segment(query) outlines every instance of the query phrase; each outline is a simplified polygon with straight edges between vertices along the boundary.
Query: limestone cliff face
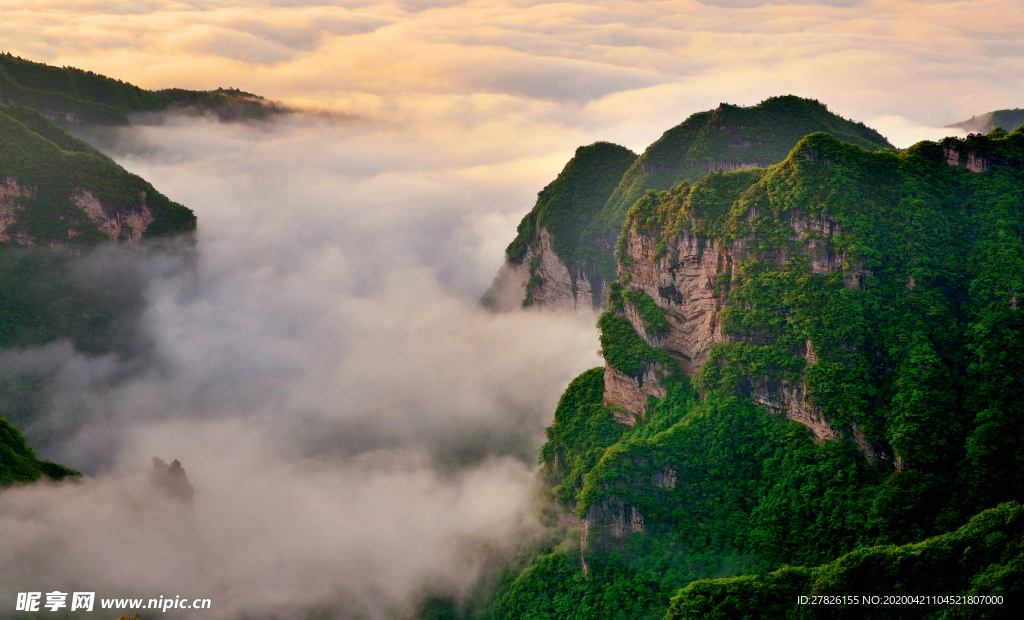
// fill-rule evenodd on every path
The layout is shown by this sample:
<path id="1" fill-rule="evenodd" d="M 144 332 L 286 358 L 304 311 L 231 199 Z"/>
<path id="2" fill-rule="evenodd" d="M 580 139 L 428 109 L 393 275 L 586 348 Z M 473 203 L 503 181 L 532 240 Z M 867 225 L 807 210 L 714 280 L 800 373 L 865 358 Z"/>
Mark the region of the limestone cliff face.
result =
<path id="1" fill-rule="evenodd" d="M 958 167 L 962 167 L 972 172 L 977 173 L 985 172 L 992 169 L 992 159 L 971 151 L 963 152 L 955 146 L 947 143 L 944 147 L 944 153 L 947 163 L 951 166 Z"/>
<path id="2" fill-rule="evenodd" d="M 634 533 L 641 533 L 645 531 L 644 518 L 636 506 L 628 506 L 622 499 L 612 497 L 592 505 L 581 524 L 581 547 L 586 550 L 591 540 L 623 539 Z"/>
<path id="3" fill-rule="evenodd" d="M 708 167 L 708 172 L 729 171 L 748 170 L 758 168 L 766 168 L 777 162 L 750 162 L 722 161 L 710 160 Z M 747 143 L 740 147 L 746 147 L 752 145 L 748 140 Z"/>
<path id="4" fill-rule="evenodd" d="M 739 263 L 750 256 L 747 248 L 756 238 L 747 235 L 724 245 L 714 238 L 694 236 L 691 226 L 684 226 L 679 235 L 665 244 L 665 248 L 659 255 L 660 230 L 638 233 L 632 228 L 625 233 L 624 260 L 620 260 L 619 274 L 627 289 L 637 289 L 646 292 L 664 312 L 669 329 L 660 336 L 647 335 L 643 322 L 632 305 L 626 303 L 623 314 L 647 343 L 668 353 L 684 373 L 694 377 L 708 357 L 712 344 L 729 339 L 722 331 L 720 317 L 729 280 L 736 276 Z M 822 410 L 808 399 L 802 380 L 793 384 L 749 382 L 745 387 L 751 398 L 771 411 L 803 424 L 821 441 L 838 438 L 839 434 L 829 424 Z M 838 223 L 827 215 L 814 218 L 794 212 L 789 214 L 792 238 L 806 255 L 813 273 L 820 274 L 843 271 L 844 257 L 833 248 L 831 238 L 843 231 Z M 650 364 L 642 377 L 628 377 L 606 364 L 604 400 L 641 417 L 648 396 L 663 397 L 664 389 L 657 379 L 659 369 Z M 846 285 L 851 288 L 861 286 L 867 270 L 855 263 L 844 273 Z M 804 353 L 808 365 L 815 363 L 813 342 L 807 341 Z M 781 249 L 775 259 L 783 263 L 789 259 Z M 747 217 L 750 222 L 758 215 L 752 208 Z"/>
<path id="5" fill-rule="evenodd" d="M 0 185 L 0 243 L 9 244 L 13 241 L 24 244 L 31 244 L 32 240 L 23 230 L 17 226 L 21 213 L 24 208 L 17 200 L 22 197 L 33 198 L 35 193 L 31 188 L 20 185 L 13 178 L 7 177 Z"/>
<path id="6" fill-rule="evenodd" d="M 508 310 L 523 306 L 527 306 L 580 313 L 590 316 L 602 310 L 605 304 L 606 285 L 602 280 L 595 278 L 593 283 L 581 265 L 565 263 L 552 248 L 552 238 L 547 229 L 542 227 L 535 242 L 530 244 L 521 260 L 516 263 L 506 260 L 486 296 L 484 302 L 495 309 Z"/>
<path id="7" fill-rule="evenodd" d="M 155 219 L 151 210 L 146 203 L 146 192 L 140 192 L 141 202 L 136 206 L 117 208 L 103 205 L 99 199 L 95 197 L 88 191 L 84 191 L 72 196 L 72 201 L 88 215 L 90 221 L 113 241 L 123 240 L 129 242 L 137 242 L 141 240 L 147 228 Z"/>
<path id="8" fill-rule="evenodd" d="M 632 427 L 636 422 L 636 416 L 642 416 L 645 409 L 648 396 L 661 399 L 666 393 L 660 381 L 670 370 L 660 365 L 654 365 L 647 367 L 641 375 L 634 377 L 623 373 L 606 364 L 604 371 L 604 378 L 605 390 L 603 399 L 605 404 L 619 422 Z"/>
<path id="9" fill-rule="evenodd" d="M 56 249 L 66 248 L 72 239 L 88 233 L 90 228 L 94 227 L 111 240 L 132 243 L 141 241 L 146 230 L 155 218 L 146 201 L 146 193 L 141 191 L 139 205 L 117 206 L 105 204 L 86 189 L 69 196 L 69 201 L 81 211 L 81 217 L 57 215 L 67 228 L 66 238 L 51 238 L 44 240 L 43 244 Z M 0 244 L 36 245 L 40 243 L 25 221 L 25 216 L 37 194 L 36 188 L 19 184 L 10 176 L 0 182 Z"/>

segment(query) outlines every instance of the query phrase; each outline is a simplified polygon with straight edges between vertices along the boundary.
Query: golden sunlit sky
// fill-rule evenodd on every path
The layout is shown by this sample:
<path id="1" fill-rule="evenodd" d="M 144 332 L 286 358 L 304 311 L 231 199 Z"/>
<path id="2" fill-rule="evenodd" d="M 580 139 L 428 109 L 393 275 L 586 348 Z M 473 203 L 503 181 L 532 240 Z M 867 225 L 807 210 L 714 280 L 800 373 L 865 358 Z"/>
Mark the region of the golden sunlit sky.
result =
<path id="1" fill-rule="evenodd" d="M 483 163 L 496 148 L 508 156 L 562 162 L 576 145 L 604 138 L 638 150 L 690 114 L 726 102 L 750 106 L 771 95 L 792 93 L 819 99 L 844 116 L 869 123 L 902 147 L 936 132 L 927 130 L 994 109 L 1024 106 L 1024 10 L 1018 0 L 925 1 L 857 0 L 671 0 L 660 2 L 512 2 L 497 0 L 309 1 L 301 0 L 176 2 L 172 0 L 6 0 L 0 1 L 0 46 L 32 60 L 93 70 L 149 88 L 179 87 L 202 89 L 232 86 L 297 105 L 333 110 L 392 125 L 428 141 L 458 141 L 466 154 L 476 154 Z"/>

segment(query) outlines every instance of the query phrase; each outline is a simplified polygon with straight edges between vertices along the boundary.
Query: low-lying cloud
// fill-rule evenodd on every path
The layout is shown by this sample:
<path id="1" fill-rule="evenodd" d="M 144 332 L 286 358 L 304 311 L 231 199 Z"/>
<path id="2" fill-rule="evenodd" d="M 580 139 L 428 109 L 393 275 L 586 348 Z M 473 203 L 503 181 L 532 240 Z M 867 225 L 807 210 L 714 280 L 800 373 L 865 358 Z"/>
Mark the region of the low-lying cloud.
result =
<path id="1" fill-rule="evenodd" d="M 271 123 L 225 125 L 206 119 L 173 118 L 163 125 L 111 130 L 100 142 L 124 165 L 196 212 L 200 221 L 195 269 L 167 269 L 160 254 L 127 253 L 132 264 L 147 277 L 137 336 L 145 345 L 137 355 L 88 356 L 64 342 L 0 354 L 0 367 L 46 378 L 50 400 L 24 430 L 41 455 L 91 474 L 81 484 L 33 485 L 0 493 L 0 578 L 4 603 L 20 590 L 96 591 L 99 596 L 200 596 L 214 601 L 209 617 L 303 617 L 316 611 L 340 618 L 381 618 L 400 611 L 423 589 L 457 593 L 469 587 L 488 561 L 531 531 L 536 453 L 558 397 L 571 377 L 599 363 L 594 322 L 540 311 L 492 315 L 476 303 L 499 264 L 529 190 L 502 192 L 504 169 L 465 175 L 463 157 L 394 133 L 385 126 L 296 115 Z M 152 456 L 181 461 L 196 491 L 190 508 L 154 493 L 146 481 Z M 126 260 L 122 251 L 94 256 L 94 270 Z"/>

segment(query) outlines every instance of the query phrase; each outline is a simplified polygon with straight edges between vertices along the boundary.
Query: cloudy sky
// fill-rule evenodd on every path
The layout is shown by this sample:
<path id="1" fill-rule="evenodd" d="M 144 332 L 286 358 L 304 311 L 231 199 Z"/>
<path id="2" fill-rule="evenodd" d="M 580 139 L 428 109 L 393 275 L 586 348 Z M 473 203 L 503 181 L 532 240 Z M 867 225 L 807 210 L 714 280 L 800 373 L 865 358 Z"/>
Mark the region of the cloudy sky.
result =
<path id="1" fill-rule="evenodd" d="M 162 261 L 109 249 L 84 259 L 85 271 L 125 282 L 144 282 L 143 360 L 86 356 L 66 343 L 0 353 L 0 371 L 46 377 L 50 398 L 44 412 L 21 427 L 40 454 L 88 473 L 82 485 L 33 485 L 0 493 L 0 606 L 21 590 L 96 590 L 100 596 L 204 596 L 214 600 L 213 618 L 393 617 L 425 590 L 462 593 L 489 561 L 540 531 L 533 519 L 535 458 L 559 395 L 572 376 L 601 363 L 593 320 L 536 312 L 491 315 L 478 305 L 522 216 L 579 145 L 609 139 L 639 151 L 689 114 L 726 102 L 747 105 L 786 92 L 817 98 L 845 117 L 865 121 L 901 146 L 945 132 L 933 128 L 994 109 L 1024 106 L 1024 10 L 1010 1 L 924 2 L 830 0 L 763 3 L 755 0 L 559 3 L 428 0 L 401 2 L 229 2 L 0 0 L 0 49 L 37 61 L 91 70 L 150 88 L 242 88 L 312 112 L 251 124 L 223 124 L 197 117 L 108 130 L 92 136 L 116 161 L 198 214 L 198 266 L 184 277 Z M 180 459 L 196 491 L 194 505 L 185 508 L 155 493 L 147 482 L 149 458 Z"/>
<path id="2" fill-rule="evenodd" d="M 749 106 L 771 95 L 790 93 L 818 98 L 843 115 L 872 124 L 902 147 L 925 134 L 914 127 L 940 126 L 994 109 L 1023 105 L 1024 13 L 1015 0 L 775 0 L 707 0 L 548 2 L 478 0 L 322 1 L 3 0 L 0 4 L 0 40 L 7 50 L 40 61 L 94 70 L 150 88 L 234 86 L 280 100 L 398 124 L 431 140 L 457 138 L 460 152 L 472 153 L 480 164 L 526 159 L 532 165 L 565 159 L 577 145 L 605 138 L 638 150 L 689 114 L 727 102 Z"/>

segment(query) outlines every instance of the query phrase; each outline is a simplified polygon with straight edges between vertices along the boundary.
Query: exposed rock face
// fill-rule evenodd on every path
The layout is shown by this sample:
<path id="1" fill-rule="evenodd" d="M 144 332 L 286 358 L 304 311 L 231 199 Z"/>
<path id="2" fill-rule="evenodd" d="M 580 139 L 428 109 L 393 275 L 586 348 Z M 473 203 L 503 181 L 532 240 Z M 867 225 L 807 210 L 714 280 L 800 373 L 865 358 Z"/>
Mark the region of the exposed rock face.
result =
<path id="1" fill-rule="evenodd" d="M 947 143 L 944 147 L 944 153 L 947 163 L 951 166 L 965 168 L 970 171 L 976 173 L 986 172 L 992 169 L 992 163 L 991 159 L 973 152 L 964 153 Z"/>
<path id="2" fill-rule="evenodd" d="M 677 477 L 677 472 L 670 468 L 666 467 L 656 471 L 652 477 L 652 484 L 656 487 L 660 487 L 673 489 L 676 487 Z"/>
<path id="3" fill-rule="evenodd" d="M 93 225 L 113 241 L 139 242 L 150 224 L 155 220 L 154 215 L 146 202 L 146 195 L 143 191 L 140 196 L 141 200 L 138 206 L 115 208 L 105 205 L 89 191 L 83 191 L 69 197 L 72 203 L 76 205 Z M 19 203 L 18 198 L 34 199 L 36 195 L 35 188 L 21 185 L 11 177 L 7 177 L 0 185 L 0 243 L 8 244 L 14 242 L 26 245 L 35 245 L 37 241 L 21 223 L 23 213 L 28 207 Z M 82 234 L 81 226 L 83 222 L 68 221 L 67 240 Z M 67 247 L 67 241 L 50 240 L 50 246 L 56 248 Z"/>
<path id="4" fill-rule="evenodd" d="M 20 212 L 25 208 L 17 202 L 17 198 L 24 197 L 33 198 L 35 192 L 30 188 L 21 186 L 12 178 L 8 177 L 0 185 L 0 243 L 10 243 L 14 240 L 23 244 L 31 244 L 31 238 L 22 230 L 16 227 Z"/>
<path id="5" fill-rule="evenodd" d="M 594 284 L 579 265 L 568 265 L 553 251 L 550 233 L 543 226 L 539 232 L 539 243 L 532 243 L 519 263 L 505 262 L 486 297 L 486 303 L 495 309 L 508 310 L 521 306 L 526 299 L 531 299 L 530 305 L 548 309 L 563 310 L 591 315 L 601 310 L 605 302 L 605 284 L 599 279 Z"/>
<path id="6" fill-rule="evenodd" d="M 145 201 L 145 191 L 141 195 L 141 205 L 137 207 L 124 208 L 119 210 L 105 208 L 88 190 L 72 196 L 72 201 L 87 214 L 90 220 L 105 234 L 113 240 L 124 240 L 130 242 L 137 242 L 141 240 L 146 229 L 154 220 L 154 216 Z"/>
<path id="7" fill-rule="evenodd" d="M 626 232 L 625 254 L 632 260 L 620 261 L 620 279 L 628 281 L 627 288 L 644 290 L 664 312 L 670 329 L 660 337 L 648 335 L 640 318 L 633 307 L 627 304 L 623 313 L 638 334 L 651 345 L 666 351 L 686 374 L 694 376 L 707 359 L 712 345 L 728 339 L 721 329 L 722 293 L 728 280 L 736 275 L 739 263 L 748 257 L 753 236 L 742 237 L 723 247 L 717 239 L 693 236 L 689 227 L 685 227 L 676 239 L 668 241 L 665 251 L 658 255 L 656 245 L 659 233 Z M 842 437 L 829 424 L 821 408 L 809 401 L 804 381 L 792 385 L 775 382 L 749 383 L 746 388 L 753 401 L 764 406 L 770 411 L 801 423 L 820 441 Z M 844 257 L 835 251 L 830 238 L 842 232 L 840 225 L 828 215 L 812 218 L 792 211 L 789 215 L 793 241 L 803 241 L 800 251 L 808 256 L 813 273 L 824 274 L 844 271 Z M 660 398 L 665 391 L 658 381 L 659 368 L 652 366 L 637 380 L 622 374 L 606 364 L 604 400 L 636 415 L 643 415 L 648 394 Z M 845 269 L 844 280 L 849 288 L 861 287 L 866 273 L 863 265 L 854 264 Z M 807 341 L 805 355 L 808 366 L 817 361 L 812 342 Z M 781 249 L 775 259 L 783 263 L 789 259 Z M 758 214 L 752 209 L 747 218 L 751 221 Z M 871 455 L 876 456 L 874 449 L 868 446 Z"/>
<path id="8" fill-rule="evenodd" d="M 647 368 L 641 376 L 635 378 L 617 371 L 606 363 L 604 374 L 605 389 L 604 396 L 604 402 L 618 421 L 628 426 L 633 426 L 636 422 L 636 416 L 643 416 L 648 395 L 659 399 L 665 396 L 665 390 L 659 380 L 666 374 L 665 370 L 658 367 Z"/>
<path id="9" fill-rule="evenodd" d="M 729 171 L 745 170 L 759 168 L 767 168 L 776 162 L 747 162 L 719 161 L 711 160 L 709 163 L 708 172 Z M 758 143 L 745 140 L 740 145 L 729 145 L 734 148 L 744 148 Z"/>
<path id="10" fill-rule="evenodd" d="M 585 549 L 592 538 L 597 540 L 626 538 L 634 533 L 640 533 L 645 532 L 644 517 L 636 507 L 626 505 L 624 501 L 615 497 L 610 497 L 591 506 L 581 524 L 581 547 Z"/>

